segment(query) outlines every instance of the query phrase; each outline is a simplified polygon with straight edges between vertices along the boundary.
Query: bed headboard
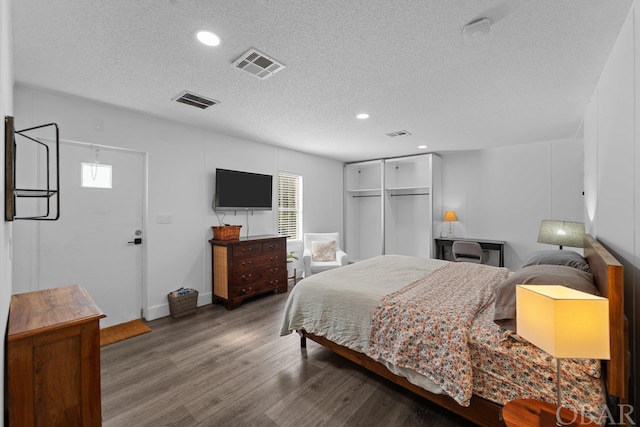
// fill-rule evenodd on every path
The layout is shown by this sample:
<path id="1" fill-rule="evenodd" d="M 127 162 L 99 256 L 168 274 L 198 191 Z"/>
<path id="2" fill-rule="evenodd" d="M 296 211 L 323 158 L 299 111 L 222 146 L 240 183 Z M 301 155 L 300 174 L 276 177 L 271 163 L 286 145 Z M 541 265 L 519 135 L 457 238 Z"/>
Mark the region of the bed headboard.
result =
<path id="1" fill-rule="evenodd" d="M 610 353 L 611 357 L 609 361 L 603 361 L 606 371 L 607 394 L 618 397 L 618 403 L 628 403 L 628 344 L 627 321 L 624 314 L 624 274 L 623 267 L 610 252 L 606 249 L 591 235 L 585 234 L 584 245 L 584 255 L 588 262 L 600 294 L 609 299 L 610 335 Z"/>

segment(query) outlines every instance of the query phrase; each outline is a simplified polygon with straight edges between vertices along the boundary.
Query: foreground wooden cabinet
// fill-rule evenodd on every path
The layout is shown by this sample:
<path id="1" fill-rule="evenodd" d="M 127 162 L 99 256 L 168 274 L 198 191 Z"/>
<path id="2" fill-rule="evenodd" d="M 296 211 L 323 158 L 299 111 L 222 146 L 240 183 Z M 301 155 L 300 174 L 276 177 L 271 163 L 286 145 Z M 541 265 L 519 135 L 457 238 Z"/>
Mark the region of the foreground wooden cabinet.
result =
<path id="1" fill-rule="evenodd" d="M 10 426 L 101 426 L 100 352 L 99 319 L 105 316 L 95 305 L 88 293 L 77 285 L 63 287 L 32 292 L 12 296 L 9 318 L 7 355 L 8 359 L 8 400 L 9 422 Z"/>
<path id="2" fill-rule="evenodd" d="M 211 240 L 213 261 L 213 280 L 214 302 L 224 302 L 228 310 L 234 309 L 244 300 L 253 296 L 273 291 L 280 292 L 287 292 L 286 236 L 278 236 L 268 235 L 244 238 L 231 241 Z"/>

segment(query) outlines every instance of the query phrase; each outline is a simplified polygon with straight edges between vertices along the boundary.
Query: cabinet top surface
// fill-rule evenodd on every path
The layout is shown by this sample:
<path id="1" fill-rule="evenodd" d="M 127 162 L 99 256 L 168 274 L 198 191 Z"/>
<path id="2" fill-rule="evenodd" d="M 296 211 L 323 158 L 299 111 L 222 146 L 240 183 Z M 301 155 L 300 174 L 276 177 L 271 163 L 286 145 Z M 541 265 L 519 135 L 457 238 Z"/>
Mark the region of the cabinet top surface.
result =
<path id="1" fill-rule="evenodd" d="M 282 239 L 288 237 L 284 235 L 259 235 L 255 236 L 241 237 L 236 240 L 216 240 L 212 239 L 209 241 L 213 244 L 222 245 L 236 244 L 240 242 L 251 242 L 264 240 L 277 239 Z"/>
<path id="2" fill-rule="evenodd" d="M 78 323 L 83 323 L 89 320 L 102 318 L 106 315 L 100 311 L 88 293 L 78 285 L 67 286 L 13 295 L 11 300 L 8 329 L 8 337 L 9 341 L 20 339 L 49 330 L 56 329 Z"/>
<path id="3" fill-rule="evenodd" d="M 482 243 L 505 244 L 506 244 L 506 241 L 502 240 L 479 239 L 467 238 L 458 237 L 446 238 L 441 238 L 439 237 L 434 239 L 437 241 L 448 242 L 461 241 L 465 241 Z"/>

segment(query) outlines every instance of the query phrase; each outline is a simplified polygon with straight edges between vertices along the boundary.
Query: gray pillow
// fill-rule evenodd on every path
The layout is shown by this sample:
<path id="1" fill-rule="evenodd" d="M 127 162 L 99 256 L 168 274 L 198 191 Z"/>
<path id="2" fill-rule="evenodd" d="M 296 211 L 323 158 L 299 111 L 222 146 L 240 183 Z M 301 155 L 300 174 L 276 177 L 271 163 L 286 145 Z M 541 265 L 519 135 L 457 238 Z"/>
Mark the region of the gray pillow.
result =
<path id="1" fill-rule="evenodd" d="M 526 267 L 532 265 L 561 265 L 573 267 L 590 273 L 590 269 L 586 259 L 576 252 L 571 250 L 540 250 L 532 253 L 525 258 L 522 267 Z"/>
<path id="2" fill-rule="evenodd" d="M 534 265 L 522 268 L 511 275 L 500 284 L 496 290 L 496 295 L 494 317 L 494 322 L 503 328 L 516 332 L 516 292 L 515 288 L 517 284 L 557 284 L 566 286 L 573 289 L 596 295 L 598 294 L 593 278 L 592 274 L 572 267 L 552 265 Z"/>

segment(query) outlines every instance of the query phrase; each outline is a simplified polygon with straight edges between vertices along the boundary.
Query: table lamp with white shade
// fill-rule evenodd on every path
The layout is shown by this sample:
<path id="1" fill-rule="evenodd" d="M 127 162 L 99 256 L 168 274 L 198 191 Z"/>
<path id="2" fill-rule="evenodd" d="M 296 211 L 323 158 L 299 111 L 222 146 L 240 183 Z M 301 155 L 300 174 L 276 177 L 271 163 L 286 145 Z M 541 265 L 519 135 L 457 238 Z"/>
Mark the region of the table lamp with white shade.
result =
<path id="1" fill-rule="evenodd" d="M 556 358 L 557 400 L 558 409 L 562 406 L 561 383 L 561 359 L 610 359 L 609 322 L 609 308 L 608 299 L 576 290 L 560 285 L 516 285 L 516 326 L 517 334 L 539 348 Z"/>

